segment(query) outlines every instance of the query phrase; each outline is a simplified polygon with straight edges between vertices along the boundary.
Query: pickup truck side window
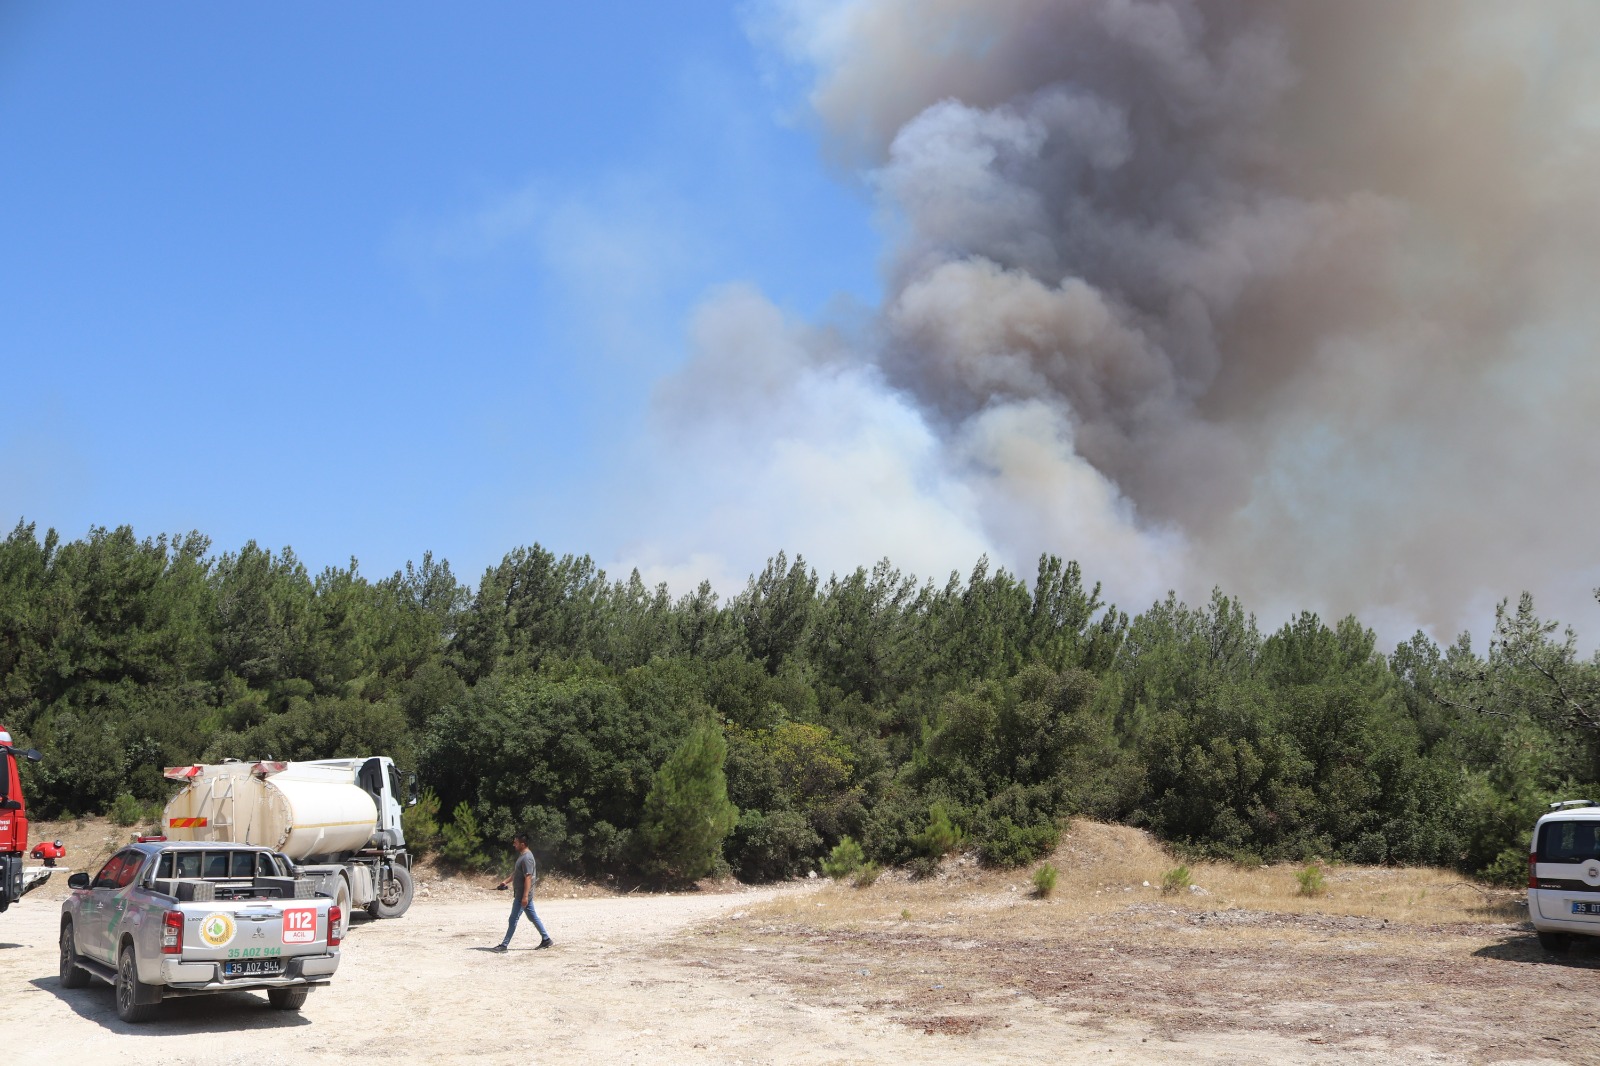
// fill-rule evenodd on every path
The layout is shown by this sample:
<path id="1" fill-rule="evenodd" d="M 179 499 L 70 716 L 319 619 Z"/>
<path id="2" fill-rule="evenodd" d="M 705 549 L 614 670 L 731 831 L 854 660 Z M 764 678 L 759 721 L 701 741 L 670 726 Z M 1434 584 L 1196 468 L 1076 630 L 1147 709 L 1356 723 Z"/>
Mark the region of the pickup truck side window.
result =
<path id="1" fill-rule="evenodd" d="M 124 861 L 124 856 L 119 852 L 110 859 L 95 877 L 91 884 L 91 888 L 97 889 L 106 888 L 116 888 Z"/>
<path id="2" fill-rule="evenodd" d="M 118 873 L 116 887 L 120 888 L 125 887 L 133 882 L 143 864 L 143 856 L 136 852 L 125 853 L 122 867 Z"/>
<path id="3" fill-rule="evenodd" d="M 158 879 L 170 879 L 174 876 L 173 871 L 173 854 L 169 852 L 161 855 L 158 860 L 157 869 L 154 876 Z"/>

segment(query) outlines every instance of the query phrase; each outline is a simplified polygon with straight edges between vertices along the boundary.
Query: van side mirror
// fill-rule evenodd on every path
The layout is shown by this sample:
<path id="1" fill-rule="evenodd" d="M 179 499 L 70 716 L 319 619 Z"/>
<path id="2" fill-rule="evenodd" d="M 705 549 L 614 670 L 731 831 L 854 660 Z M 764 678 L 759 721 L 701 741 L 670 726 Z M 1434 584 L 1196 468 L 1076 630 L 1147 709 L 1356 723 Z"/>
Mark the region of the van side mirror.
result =
<path id="1" fill-rule="evenodd" d="M 68 880 L 68 887 L 74 889 L 86 889 L 90 887 L 91 880 L 89 874 L 85 872 L 72 873 Z"/>

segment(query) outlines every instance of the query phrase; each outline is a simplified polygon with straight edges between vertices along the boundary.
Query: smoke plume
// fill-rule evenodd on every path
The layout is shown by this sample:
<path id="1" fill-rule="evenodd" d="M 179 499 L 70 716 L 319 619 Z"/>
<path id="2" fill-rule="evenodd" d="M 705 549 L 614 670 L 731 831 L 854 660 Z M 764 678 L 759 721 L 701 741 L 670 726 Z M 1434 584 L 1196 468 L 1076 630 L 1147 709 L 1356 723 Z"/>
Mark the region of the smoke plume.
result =
<path id="1" fill-rule="evenodd" d="M 702 311 L 697 355 L 662 395 L 668 422 L 705 442 L 706 412 L 751 411 L 742 449 L 756 466 L 816 432 L 794 397 L 831 412 L 834 471 L 854 469 L 852 447 L 888 404 L 923 428 L 917 459 L 887 475 L 946 516 L 921 530 L 957 530 L 951 546 L 983 545 L 1023 570 L 1040 550 L 1079 558 L 1130 605 L 1171 585 L 1193 595 L 1216 583 L 1264 610 L 1310 607 L 1453 634 L 1498 598 L 1532 588 L 1549 614 L 1592 620 L 1600 440 L 1590 421 L 1600 395 L 1600 62 L 1600 5 L 1586 3 L 1173 0 L 800 0 L 763 9 L 759 33 L 813 73 L 809 104 L 832 160 L 866 177 L 889 236 L 882 307 L 824 326 L 751 319 L 752 292 L 713 298 Z M 863 520 L 855 561 L 906 555 Z M 839 507 L 839 485 L 826 476 L 799 495 Z M 833 388 L 874 400 L 830 405 L 815 397 Z M 734 319 L 763 336 L 717 327 Z"/>

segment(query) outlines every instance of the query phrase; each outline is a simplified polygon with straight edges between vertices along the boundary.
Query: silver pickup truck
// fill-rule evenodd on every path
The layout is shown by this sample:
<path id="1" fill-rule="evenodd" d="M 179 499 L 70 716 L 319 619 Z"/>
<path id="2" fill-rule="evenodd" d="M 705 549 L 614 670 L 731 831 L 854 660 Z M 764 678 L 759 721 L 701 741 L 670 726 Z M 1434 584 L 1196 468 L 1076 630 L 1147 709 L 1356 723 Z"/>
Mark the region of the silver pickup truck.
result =
<path id="1" fill-rule="evenodd" d="M 298 1011 L 312 986 L 327 983 L 337 969 L 342 915 L 330 898 L 314 894 L 310 880 L 297 879 L 288 860 L 264 848 L 241 845 L 149 841 L 119 849 L 94 877 L 78 872 L 67 881 L 72 895 L 63 903 L 60 934 L 60 978 L 63 988 L 81 988 L 95 975 L 114 985 L 117 1014 L 129 1023 L 148 1019 L 165 996 L 265 989 L 273 1008 Z"/>

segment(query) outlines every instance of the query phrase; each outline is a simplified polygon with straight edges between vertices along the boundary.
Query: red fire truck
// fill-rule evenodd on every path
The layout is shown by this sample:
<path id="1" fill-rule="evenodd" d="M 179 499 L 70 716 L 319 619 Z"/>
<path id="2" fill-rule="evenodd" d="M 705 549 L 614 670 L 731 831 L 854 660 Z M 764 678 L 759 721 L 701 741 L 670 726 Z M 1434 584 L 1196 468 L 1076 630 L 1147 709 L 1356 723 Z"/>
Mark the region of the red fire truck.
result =
<path id="1" fill-rule="evenodd" d="M 40 867 L 24 867 L 24 856 L 28 847 L 28 821 L 18 768 L 18 757 L 37 762 L 42 757 L 36 749 L 15 749 L 9 730 L 0 725 L 0 784 L 0 912 L 5 910 L 29 891 L 43 884 L 49 879 L 56 859 L 65 854 L 60 842 L 41 843 L 31 854 L 45 863 Z"/>

